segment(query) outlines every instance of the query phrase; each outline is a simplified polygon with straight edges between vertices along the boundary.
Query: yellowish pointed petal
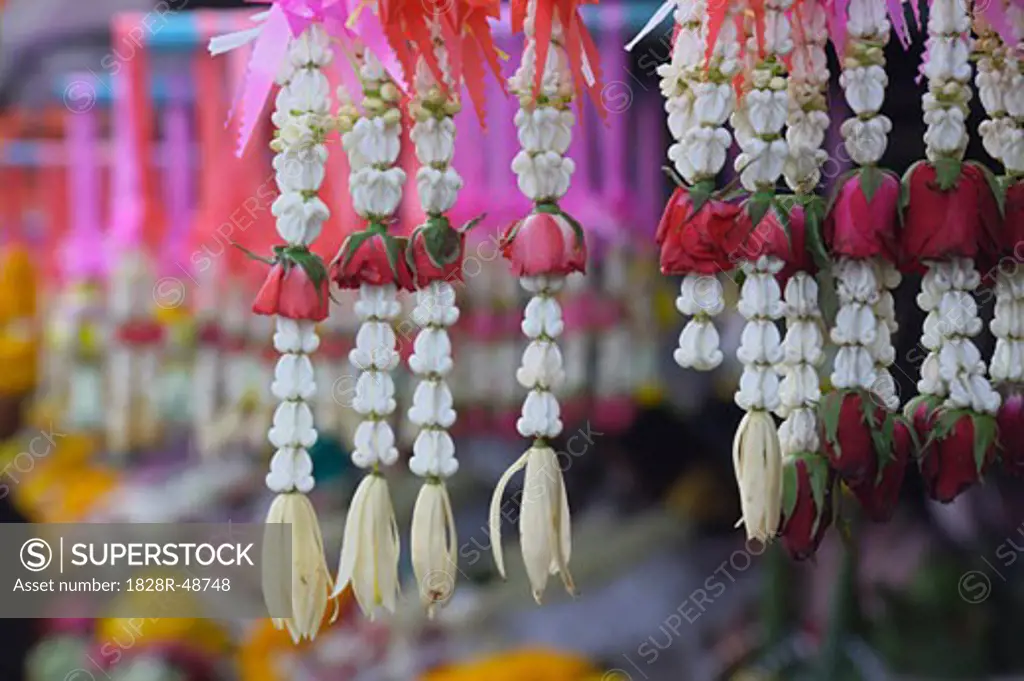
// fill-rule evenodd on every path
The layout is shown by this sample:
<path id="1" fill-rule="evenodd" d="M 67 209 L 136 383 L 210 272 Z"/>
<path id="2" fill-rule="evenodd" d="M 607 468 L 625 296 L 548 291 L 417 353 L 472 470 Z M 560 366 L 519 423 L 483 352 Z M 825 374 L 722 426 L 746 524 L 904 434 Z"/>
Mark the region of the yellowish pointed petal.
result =
<path id="1" fill-rule="evenodd" d="M 501 503 L 504 492 L 513 475 L 525 467 L 529 453 L 529 450 L 507 469 L 498 482 L 493 493 L 489 513 L 489 530 L 492 550 L 497 569 L 502 578 L 506 577 L 501 536 Z"/>

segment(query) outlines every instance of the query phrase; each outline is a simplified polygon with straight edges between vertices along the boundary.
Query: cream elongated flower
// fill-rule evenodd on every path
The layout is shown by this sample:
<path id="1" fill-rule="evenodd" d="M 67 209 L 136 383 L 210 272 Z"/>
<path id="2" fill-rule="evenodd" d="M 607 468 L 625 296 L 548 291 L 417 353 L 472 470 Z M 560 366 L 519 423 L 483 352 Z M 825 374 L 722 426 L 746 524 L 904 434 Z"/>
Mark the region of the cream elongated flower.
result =
<path id="1" fill-rule="evenodd" d="M 454 591 L 457 566 L 457 536 L 450 499 L 444 481 L 437 480 L 427 482 L 422 486 L 413 511 L 411 530 L 411 559 L 422 603 L 428 608 L 428 614 L 432 617 L 437 606 L 444 605 L 451 597 Z"/>
<path id="2" fill-rule="evenodd" d="M 544 445 L 534 445 L 506 471 L 497 484 L 490 506 L 489 521 L 495 563 L 502 577 L 506 575 L 501 537 L 501 500 L 505 489 L 514 474 L 525 467 L 525 478 L 520 511 L 520 540 L 525 565 L 535 600 L 539 603 L 550 575 L 559 574 L 569 594 L 575 595 L 575 586 L 568 568 L 571 552 L 571 521 L 563 477 L 554 450 Z"/>
<path id="3" fill-rule="evenodd" d="M 330 577 L 325 558 L 322 537 L 315 511 L 308 498 L 302 493 L 285 493 L 275 497 L 268 513 L 263 559 L 264 563 L 263 586 L 265 601 L 272 610 L 282 604 L 291 603 L 291 618 L 273 618 L 273 625 L 279 629 L 286 628 L 296 644 L 304 639 L 315 640 L 330 599 Z M 270 539 L 286 531 L 290 525 L 291 545 L 291 583 L 280 578 L 286 571 L 280 561 L 290 559 L 279 550 L 281 544 Z"/>
<path id="4" fill-rule="evenodd" d="M 734 468 L 740 494 L 742 517 L 737 526 L 741 524 L 746 528 L 747 538 L 767 542 L 776 535 L 780 520 L 783 489 L 782 482 L 782 457 L 778 434 L 774 421 L 767 411 L 753 410 L 745 415 L 736 434 L 733 446 Z"/>
<path id="5" fill-rule="evenodd" d="M 372 620 L 380 607 L 394 614 L 399 592 L 398 565 L 400 547 L 398 529 L 386 479 L 380 473 L 372 472 L 363 478 L 350 504 L 339 563 L 338 578 L 332 596 L 337 596 L 350 584 L 362 612 Z"/>

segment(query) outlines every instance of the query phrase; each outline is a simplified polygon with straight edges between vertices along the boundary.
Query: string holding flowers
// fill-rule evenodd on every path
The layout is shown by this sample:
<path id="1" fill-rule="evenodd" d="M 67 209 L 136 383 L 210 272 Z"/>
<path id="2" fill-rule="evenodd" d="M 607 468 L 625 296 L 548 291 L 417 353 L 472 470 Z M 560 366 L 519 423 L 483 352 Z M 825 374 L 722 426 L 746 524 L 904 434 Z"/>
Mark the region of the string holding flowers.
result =
<path id="1" fill-rule="evenodd" d="M 570 109 L 575 98 L 587 91 L 601 113 L 600 74 L 596 48 L 579 14 L 580 0 L 514 0 L 512 16 L 514 30 L 525 32 L 526 42 L 520 67 L 508 83 L 521 104 L 515 120 L 522 149 L 511 163 L 521 191 L 535 204 L 531 214 L 512 224 L 502 236 L 502 252 L 524 289 L 531 294 L 521 327 L 529 342 L 515 378 L 529 392 L 516 427 L 522 436 L 533 439 L 532 446 L 501 476 L 492 498 L 489 521 L 492 547 L 499 572 L 505 574 L 501 533 L 501 497 L 513 474 L 525 467 L 525 486 L 537 492 L 524 497 L 520 517 L 520 541 L 534 598 L 539 602 L 551 574 L 558 574 L 571 594 L 575 589 L 568 567 L 571 550 L 570 514 L 562 475 L 549 440 L 559 435 L 563 426 L 554 392 L 566 377 L 557 339 L 565 328 L 557 297 L 568 275 L 586 270 L 587 249 L 582 225 L 561 209 L 558 202 L 568 190 L 575 164 L 564 155 L 569 148 L 575 117 Z"/>

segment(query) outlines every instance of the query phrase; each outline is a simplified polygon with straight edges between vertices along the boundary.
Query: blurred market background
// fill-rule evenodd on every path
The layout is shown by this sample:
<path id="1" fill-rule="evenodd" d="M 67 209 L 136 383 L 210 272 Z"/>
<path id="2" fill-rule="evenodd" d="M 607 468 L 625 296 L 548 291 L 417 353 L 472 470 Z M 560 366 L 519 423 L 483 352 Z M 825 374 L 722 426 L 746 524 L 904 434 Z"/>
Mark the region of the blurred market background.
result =
<path id="1" fill-rule="evenodd" d="M 651 2 L 606 0 L 586 14 L 604 59 L 609 126 L 602 128 L 591 111 L 572 153 L 580 169 L 567 201 L 591 233 L 595 251 L 589 276 L 566 293 L 565 307 L 576 312 L 564 346 L 574 373 L 564 394 L 566 428 L 560 444 L 574 517 L 573 571 L 582 594 L 576 601 L 552 591 L 543 608 L 530 601 L 521 562 L 513 558 L 509 582 L 498 580 L 488 547 L 487 507 L 494 482 L 523 446 L 512 425 L 523 395 L 507 380 L 519 358 L 518 291 L 493 247 L 496 235 L 521 208 L 508 166 L 514 149 L 513 103 L 494 92 L 485 133 L 471 114 L 459 122 L 460 148 L 455 165 L 470 181 L 460 200 L 465 217 L 488 212 L 470 253 L 480 265 L 459 300 L 468 321 L 455 331 L 459 470 L 452 489 L 460 540 L 457 596 L 434 621 L 426 621 L 412 587 L 396 616 L 368 622 L 349 604 L 313 643 L 297 648 L 267 622 L 155 620 L 132 626 L 118 620 L 1 621 L 1 681 L 334 681 L 478 679 L 482 681 L 709 681 L 721 679 L 997 679 L 1024 670 L 1024 596 L 1017 557 L 1024 546 L 1024 499 L 1019 482 L 997 473 L 945 508 L 924 500 L 915 470 L 907 478 L 899 511 L 891 524 L 834 529 L 812 563 L 795 564 L 774 547 L 744 545 L 731 466 L 731 439 L 741 414 L 731 401 L 740 366 L 729 364 L 709 375 L 680 370 L 670 358 L 682 322 L 674 307 L 677 284 L 658 275 L 652 235 L 670 186 L 660 169 L 669 140 L 655 70 L 668 56 L 667 31 L 657 31 L 628 55 L 621 47 L 657 8 Z M 271 499 L 263 484 L 270 449 L 266 442 L 269 328 L 247 310 L 260 275 L 229 242 L 261 250 L 274 240 L 264 188 L 272 177 L 266 146 L 254 144 L 240 161 L 223 123 L 245 59 L 210 59 L 207 38 L 247 25 L 246 2 L 113 0 L 7 0 L 0 26 L 0 428 L 3 522 L 261 522 Z M 318 405 L 315 498 L 333 571 L 348 501 L 358 479 L 347 457 L 356 418 L 349 407 L 355 377 L 345 358 L 355 323 L 349 294 L 341 293 L 320 353 L 333 382 Z M 884 109 L 897 128 L 886 163 L 900 172 L 922 153 L 919 88 L 892 88 Z M 914 348 L 920 325 L 909 282 L 899 303 L 898 375 L 904 400 L 912 395 L 922 354 Z M 335 179 L 324 196 L 334 213 L 321 241 L 329 258 L 349 227 L 345 181 Z M 390 472 L 400 524 L 408 518 L 418 483 L 401 464 Z M 911 83 L 921 55 L 892 43 L 888 55 L 893 82 Z M 117 352 L 135 352 L 145 369 L 116 385 L 109 368 Z M 121 263 L 130 240 L 144 244 L 151 261 L 134 269 Z M 114 447 L 104 436 L 112 418 L 131 424 L 127 445 Z M 145 215 L 139 234 L 116 235 L 121 210 Z M 134 390 L 130 414 L 111 414 L 109 390 Z M 827 177 L 837 177 L 849 162 L 835 135 Z M 738 345 L 741 319 L 722 324 L 726 355 Z M 472 319 L 498 319 L 487 336 L 473 332 Z M 174 677 L 145 661 L 173 657 Z M 513 54 L 518 40 L 499 31 L 500 46 Z M 413 383 L 405 375 L 398 390 L 407 405 Z M 842 119 L 842 96 L 833 96 L 834 119 Z M 516 524 L 517 510 L 509 501 L 505 521 Z M 399 433 L 407 452 L 415 433 Z"/>

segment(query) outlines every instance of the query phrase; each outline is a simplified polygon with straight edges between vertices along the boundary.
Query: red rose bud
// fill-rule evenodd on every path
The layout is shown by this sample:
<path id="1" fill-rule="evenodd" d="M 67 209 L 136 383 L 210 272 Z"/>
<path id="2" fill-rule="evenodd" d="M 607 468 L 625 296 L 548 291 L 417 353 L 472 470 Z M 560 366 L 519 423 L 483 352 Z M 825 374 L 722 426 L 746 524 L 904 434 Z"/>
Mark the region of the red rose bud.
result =
<path id="1" fill-rule="evenodd" d="M 511 226 L 502 237 L 501 245 L 504 257 L 510 261 L 512 273 L 516 276 L 565 275 L 575 272 L 586 272 L 587 249 L 582 234 L 578 234 L 573 225 L 564 215 L 539 211 L 531 214 Z"/>
<path id="2" fill-rule="evenodd" d="M 853 175 L 842 185 L 825 223 L 825 237 L 835 255 L 861 259 L 876 257 L 883 257 L 892 262 L 896 261 L 898 245 L 897 240 L 898 208 L 900 192 L 900 183 L 898 177 L 873 167 Z M 870 200 L 866 197 L 865 186 L 870 187 L 876 184 Z"/>
<path id="3" fill-rule="evenodd" d="M 814 555 L 833 520 L 832 493 L 835 478 L 825 459 L 815 454 L 793 456 L 786 460 L 783 474 L 784 478 L 783 515 L 780 527 L 780 535 L 787 553 L 795 560 L 806 560 Z"/>
<path id="4" fill-rule="evenodd" d="M 1024 477 L 1024 397 L 1019 393 L 1014 393 L 1004 399 L 997 417 L 1002 463 L 1005 470 L 1018 477 Z"/>
<path id="5" fill-rule="evenodd" d="M 331 278 L 343 289 L 357 289 L 363 284 L 378 286 L 393 284 L 402 289 L 412 289 L 412 282 L 403 247 L 394 249 L 394 267 L 388 256 L 385 237 L 380 234 L 363 232 L 350 235 L 342 246 L 341 257 L 332 265 Z M 396 237 L 386 237 L 392 240 Z"/>
<path id="6" fill-rule="evenodd" d="M 738 243 L 737 219 L 741 207 L 725 202 L 709 198 L 694 216 L 690 194 L 686 189 L 677 188 L 665 208 L 656 235 L 656 243 L 661 247 L 660 262 L 662 273 L 668 275 L 682 275 L 692 273 L 709 275 L 732 270 L 735 264 L 730 256 Z"/>
<path id="7" fill-rule="evenodd" d="M 413 266 L 412 270 L 415 285 L 419 288 L 424 288 L 434 281 L 461 282 L 465 242 L 465 234 L 448 227 L 430 227 L 414 231 L 411 242 Z M 457 253 L 447 254 L 440 251 L 457 248 Z M 446 256 L 450 257 L 454 254 L 454 260 L 445 264 Z M 442 235 L 442 231 L 447 233 Z"/>
<path id="8" fill-rule="evenodd" d="M 863 397 L 860 392 L 830 392 L 822 401 L 821 418 L 823 434 L 822 443 L 830 465 L 847 485 L 853 487 L 874 481 L 878 469 L 875 443 L 872 435 L 872 422 L 875 428 L 880 428 L 886 416 L 885 410 L 870 399 Z"/>
<path id="9" fill-rule="evenodd" d="M 751 226 L 752 220 L 747 212 L 742 212 L 737 220 L 739 236 L 733 239 L 732 261 L 752 261 L 763 255 L 774 256 L 784 261 L 785 265 L 778 275 L 779 281 L 784 282 L 798 271 L 812 272 L 816 269 L 811 255 L 807 248 L 806 224 L 803 206 L 794 206 L 790 211 L 788 217 L 788 228 L 774 208 L 768 210 L 755 229 Z"/>
<path id="10" fill-rule="evenodd" d="M 291 262 L 279 263 L 273 265 L 256 297 L 252 309 L 255 314 L 264 315 L 275 315 L 291 319 L 321 322 L 329 316 L 329 286 L 326 277 L 321 281 L 319 286 L 314 283 L 302 267 Z"/>
<path id="11" fill-rule="evenodd" d="M 910 459 L 913 442 L 910 428 L 902 421 L 896 421 L 894 425 L 891 451 L 879 453 L 879 473 L 876 479 L 851 488 L 868 518 L 875 522 L 888 522 L 894 514 L 908 463 Z"/>
<path id="12" fill-rule="evenodd" d="M 921 163 L 912 168 L 904 181 L 909 184 L 909 203 L 905 211 L 901 245 L 902 257 L 915 265 L 924 260 L 944 260 L 956 257 L 976 258 L 984 235 L 987 204 L 986 196 L 991 197 L 991 191 L 981 171 L 966 163 L 952 186 L 945 190 L 940 187 L 937 170 L 931 163 Z"/>
<path id="13" fill-rule="evenodd" d="M 996 421 L 990 417 L 966 412 L 949 412 L 933 411 L 930 426 L 933 438 L 925 448 L 920 461 L 920 468 L 929 497 L 942 503 L 949 503 L 971 486 L 979 481 L 996 457 Z M 976 441 L 975 428 L 983 429 Z"/>

